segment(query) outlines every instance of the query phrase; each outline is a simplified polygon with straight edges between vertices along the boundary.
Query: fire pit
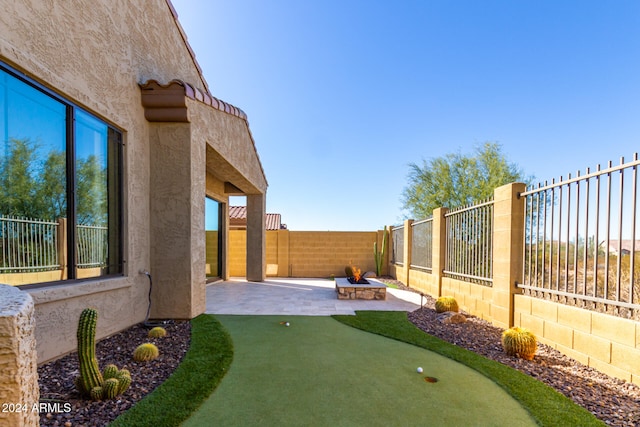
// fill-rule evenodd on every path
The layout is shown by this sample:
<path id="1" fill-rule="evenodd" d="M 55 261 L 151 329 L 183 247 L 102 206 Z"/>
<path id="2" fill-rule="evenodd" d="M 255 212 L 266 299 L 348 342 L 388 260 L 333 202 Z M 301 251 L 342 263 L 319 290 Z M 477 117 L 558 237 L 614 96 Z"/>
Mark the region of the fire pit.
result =
<path id="1" fill-rule="evenodd" d="M 365 279 L 361 278 L 357 283 L 351 283 L 349 278 L 336 278 L 335 281 L 336 290 L 338 299 L 346 300 L 351 299 L 378 300 L 386 300 L 386 285 L 374 279 Z M 363 281 L 367 283 L 360 283 Z"/>

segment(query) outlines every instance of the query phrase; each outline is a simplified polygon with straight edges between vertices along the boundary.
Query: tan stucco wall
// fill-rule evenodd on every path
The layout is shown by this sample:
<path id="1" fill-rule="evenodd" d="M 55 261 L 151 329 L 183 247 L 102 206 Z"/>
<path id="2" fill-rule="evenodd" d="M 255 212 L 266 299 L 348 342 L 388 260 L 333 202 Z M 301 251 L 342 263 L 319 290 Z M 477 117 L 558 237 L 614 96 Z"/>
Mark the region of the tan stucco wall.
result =
<path id="1" fill-rule="evenodd" d="M 151 214 L 150 219 L 151 231 L 151 264 L 154 284 L 151 318 L 192 318 L 204 311 L 205 263 L 206 239 L 204 228 L 205 165 L 203 160 L 205 156 L 205 145 L 192 140 L 191 132 L 192 126 L 187 123 L 154 123 L 151 127 L 151 192 L 150 196 Z"/>
<path id="2" fill-rule="evenodd" d="M 154 281 L 154 308 L 151 315 L 185 317 L 195 316 L 204 310 L 205 262 L 204 197 L 206 191 L 206 143 L 222 157 L 219 182 L 229 181 L 254 192 L 265 191 L 266 183 L 246 122 L 239 118 L 219 111 L 213 112 L 204 104 L 189 99 L 189 113 L 194 116 L 191 124 L 151 124 L 145 120 L 139 85 L 152 78 L 163 83 L 179 78 L 204 90 L 206 85 L 184 42 L 183 35 L 166 0 L 86 0 L 45 2 L 41 0 L 0 0 L 0 60 L 122 130 L 124 143 L 124 277 L 110 279 L 98 279 L 80 283 L 69 283 L 29 290 L 35 304 L 37 349 L 40 363 L 75 349 L 75 332 L 80 311 L 87 307 L 97 308 L 99 316 L 97 335 L 99 339 L 145 319 L 149 279 L 139 271 L 150 270 Z M 187 168 L 179 171 L 169 154 L 158 151 L 159 146 L 173 146 L 171 153 L 191 156 L 178 162 Z M 160 180 L 161 166 L 171 168 L 176 181 Z M 167 206 L 153 201 L 157 195 Z M 223 194 L 215 198 L 225 202 L 227 197 Z M 178 148 L 180 141 L 187 146 Z"/>

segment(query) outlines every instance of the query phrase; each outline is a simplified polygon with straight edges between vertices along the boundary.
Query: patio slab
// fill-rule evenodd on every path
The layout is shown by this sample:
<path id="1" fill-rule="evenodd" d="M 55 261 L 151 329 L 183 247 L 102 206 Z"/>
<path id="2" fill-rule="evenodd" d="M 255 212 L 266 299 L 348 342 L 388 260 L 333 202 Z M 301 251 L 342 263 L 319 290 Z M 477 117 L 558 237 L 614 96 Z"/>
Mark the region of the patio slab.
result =
<path id="1" fill-rule="evenodd" d="M 415 293 L 391 288 L 387 288 L 387 300 L 337 300 L 334 281 L 325 279 L 291 278 L 270 278 L 263 282 L 249 282 L 242 278 L 234 278 L 228 281 L 218 282 L 208 285 L 206 291 L 206 313 L 213 314 L 263 315 L 293 315 L 326 316 L 337 314 L 355 314 L 355 310 L 404 311 L 412 311 L 420 307 L 420 295 Z"/>

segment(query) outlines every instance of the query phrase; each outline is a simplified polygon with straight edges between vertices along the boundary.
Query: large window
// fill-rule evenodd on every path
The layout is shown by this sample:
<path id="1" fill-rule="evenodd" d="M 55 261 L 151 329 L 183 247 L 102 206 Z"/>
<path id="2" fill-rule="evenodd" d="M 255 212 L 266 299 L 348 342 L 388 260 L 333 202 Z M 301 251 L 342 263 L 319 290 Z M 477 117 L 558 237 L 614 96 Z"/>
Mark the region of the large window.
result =
<path id="1" fill-rule="evenodd" d="M 50 92 L 20 77 L 11 70 L 0 65 L 0 283 L 19 285 L 122 274 L 121 203 L 121 176 L 122 148 L 121 133 L 101 120 Z"/>

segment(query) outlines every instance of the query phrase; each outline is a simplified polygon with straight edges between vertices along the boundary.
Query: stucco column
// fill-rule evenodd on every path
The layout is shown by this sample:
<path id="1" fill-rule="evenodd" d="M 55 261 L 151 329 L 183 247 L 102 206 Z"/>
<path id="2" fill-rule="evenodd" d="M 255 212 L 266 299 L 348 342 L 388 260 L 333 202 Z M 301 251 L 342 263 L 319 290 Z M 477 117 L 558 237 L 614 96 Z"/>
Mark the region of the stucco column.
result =
<path id="1" fill-rule="evenodd" d="M 247 220 L 246 277 L 248 281 L 264 281 L 266 276 L 266 235 L 265 230 L 266 194 L 259 194 L 257 195 L 247 195 Z"/>
<path id="2" fill-rule="evenodd" d="M 432 227 L 432 274 L 435 278 L 435 283 L 437 287 L 437 293 L 436 297 L 442 296 L 442 283 L 443 271 L 445 267 L 446 253 L 446 226 L 445 215 L 448 211 L 448 208 L 443 207 L 434 209 L 432 216 L 433 220 Z"/>
<path id="3" fill-rule="evenodd" d="M 14 406 L 4 407 L 0 413 L 0 425 L 13 426 L 39 426 L 38 406 L 39 396 L 35 331 L 34 303 L 30 295 L 12 286 L 0 284 L 0 367 L 0 403 Z"/>
<path id="4" fill-rule="evenodd" d="M 492 324 L 504 328 L 513 327 L 514 309 L 514 294 L 521 293 L 515 284 L 522 279 L 524 223 L 524 198 L 518 198 L 519 193 L 525 191 L 525 184 L 519 183 L 513 183 L 494 189 L 494 200 L 493 269 L 493 299 L 491 309 Z"/>
<path id="5" fill-rule="evenodd" d="M 158 319 L 191 319 L 205 310 L 205 250 L 206 252 L 204 219 L 205 213 L 205 144 L 192 138 L 190 123 L 159 123 L 150 125 L 151 166 L 150 197 L 151 272 L 153 279 L 151 318 Z M 143 227 L 147 224 L 135 224 L 135 226 Z"/>

